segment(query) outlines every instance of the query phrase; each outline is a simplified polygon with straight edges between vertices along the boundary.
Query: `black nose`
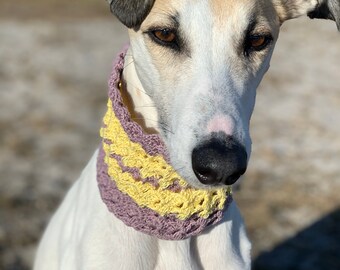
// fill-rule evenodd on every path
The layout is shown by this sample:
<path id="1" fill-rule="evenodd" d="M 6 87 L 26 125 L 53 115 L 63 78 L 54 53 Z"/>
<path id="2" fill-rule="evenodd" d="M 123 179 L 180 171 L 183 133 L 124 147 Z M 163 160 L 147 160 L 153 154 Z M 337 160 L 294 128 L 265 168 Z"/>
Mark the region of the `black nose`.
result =
<path id="1" fill-rule="evenodd" d="M 199 181 L 204 184 L 209 185 L 221 184 L 230 185 L 234 184 L 239 178 L 239 177 L 245 173 L 247 166 L 247 154 L 243 146 L 230 136 L 218 134 L 218 136 L 210 139 L 194 148 L 192 154 L 192 164 L 193 170 Z"/>

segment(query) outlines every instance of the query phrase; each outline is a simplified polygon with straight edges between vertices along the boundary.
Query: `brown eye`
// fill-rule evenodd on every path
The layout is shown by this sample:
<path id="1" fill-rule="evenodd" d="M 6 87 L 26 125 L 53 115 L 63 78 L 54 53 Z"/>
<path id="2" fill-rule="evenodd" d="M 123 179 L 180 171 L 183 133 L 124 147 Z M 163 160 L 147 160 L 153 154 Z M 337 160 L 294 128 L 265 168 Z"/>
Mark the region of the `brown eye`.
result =
<path id="1" fill-rule="evenodd" d="M 148 35 L 151 40 L 155 43 L 161 46 L 174 51 L 179 52 L 181 51 L 183 43 L 180 36 L 179 37 L 177 29 L 173 28 L 151 28 L 151 29 L 145 32 L 144 33 Z"/>
<path id="2" fill-rule="evenodd" d="M 251 35 L 247 37 L 245 45 L 245 54 L 248 55 L 253 51 L 260 51 L 266 48 L 270 43 L 273 39 L 271 35 L 269 34 L 259 34 L 257 35 Z"/>
<path id="3" fill-rule="evenodd" d="M 154 30 L 153 33 L 154 36 L 161 41 L 165 43 L 171 43 L 175 41 L 176 39 L 176 35 L 174 31 L 170 29 L 163 29 L 159 30 Z"/>
<path id="4" fill-rule="evenodd" d="M 257 49 L 262 47 L 266 42 L 266 37 L 264 36 L 251 36 L 249 42 L 250 42 L 250 46 L 254 49 Z"/>

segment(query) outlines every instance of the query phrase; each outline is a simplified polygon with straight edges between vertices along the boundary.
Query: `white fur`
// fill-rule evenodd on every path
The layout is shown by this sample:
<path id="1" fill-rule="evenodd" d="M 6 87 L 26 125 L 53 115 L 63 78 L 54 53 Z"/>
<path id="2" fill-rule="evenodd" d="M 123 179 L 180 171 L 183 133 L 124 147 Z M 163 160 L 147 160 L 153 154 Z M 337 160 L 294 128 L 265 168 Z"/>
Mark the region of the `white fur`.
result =
<path id="1" fill-rule="evenodd" d="M 156 0 L 153 8 L 142 24 L 138 31 L 129 30 L 131 46 L 126 58 L 126 67 L 123 75 L 136 110 L 143 116 L 147 127 L 152 128 L 160 132 L 169 149 L 172 164 L 176 168 L 183 168 L 178 172 L 194 187 L 208 188 L 199 183 L 192 170 L 191 159 L 192 149 L 210 132 L 218 130 L 218 125 L 222 123 L 221 129 L 233 136 L 246 147 L 249 157 L 251 142 L 249 132 L 249 122 L 255 102 L 256 88 L 267 70 L 280 25 L 289 12 L 291 17 L 304 14 L 315 6 L 316 2 L 312 0 L 269 1 L 235 0 L 226 1 L 220 0 L 211 1 L 205 0 Z M 96 152 L 52 219 L 39 246 L 34 270 L 90 270 L 113 270 L 147 270 L 152 269 L 195 270 L 204 269 L 245 270 L 250 269 L 250 244 L 246 235 L 243 221 L 235 202 L 231 204 L 222 222 L 206 231 L 199 236 L 180 241 L 164 241 L 138 232 L 124 224 L 108 211 L 100 196 L 96 180 Z M 179 16 L 181 31 L 189 48 L 187 53 L 175 54 L 168 49 L 155 45 L 145 33 L 152 26 L 161 26 L 169 23 L 169 15 L 175 11 Z M 271 46 L 264 52 L 258 53 L 250 60 L 243 58 L 238 50 L 250 19 L 255 14 L 258 22 L 258 30 L 272 33 L 274 40 Z M 282 6 L 284 2 L 295 7 Z"/>

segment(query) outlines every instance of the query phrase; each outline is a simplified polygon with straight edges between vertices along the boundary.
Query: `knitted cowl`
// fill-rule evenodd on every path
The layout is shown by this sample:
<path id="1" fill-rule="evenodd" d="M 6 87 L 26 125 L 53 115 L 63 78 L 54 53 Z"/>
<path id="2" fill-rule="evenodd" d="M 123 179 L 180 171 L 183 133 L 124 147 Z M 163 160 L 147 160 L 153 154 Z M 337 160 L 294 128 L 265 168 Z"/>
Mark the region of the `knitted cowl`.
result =
<path id="1" fill-rule="evenodd" d="M 103 139 L 99 151 L 97 163 L 97 181 L 101 196 L 109 211 L 126 224 L 141 232 L 167 240 L 179 240 L 200 234 L 205 228 L 219 222 L 232 200 L 231 188 L 221 188 L 213 190 L 200 190 L 189 186 L 174 169 L 169 163 L 169 155 L 164 143 L 158 134 L 146 134 L 141 127 L 132 118 L 127 108 L 123 103 L 119 87 L 124 64 L 124 58 L 127 48 L 118 55 L 114 63 L 112 72 L 109 82 L 109 92 L 108 109 L 103 121 L 103 125 L 100 132 Z"/>

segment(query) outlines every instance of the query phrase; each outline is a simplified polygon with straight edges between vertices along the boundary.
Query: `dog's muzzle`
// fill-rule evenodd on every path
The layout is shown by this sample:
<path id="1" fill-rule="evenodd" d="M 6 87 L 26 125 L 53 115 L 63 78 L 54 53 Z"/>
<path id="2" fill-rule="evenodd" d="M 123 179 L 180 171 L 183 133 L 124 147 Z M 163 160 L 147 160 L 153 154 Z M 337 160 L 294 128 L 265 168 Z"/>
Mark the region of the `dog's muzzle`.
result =
<path id="1" fill-rule="evenodd" d="M 230 185 L 234 184 L 245 172 L 247 167 L 247 154 L 245 148 L 231 136 L 227 135 L 224 133 L 219 132 L 216 135 L 200 144 L 192 150 L 192 167 L 195 174 L 200 182 L 206 185 L 215 185 L 219 184 Z"/>

